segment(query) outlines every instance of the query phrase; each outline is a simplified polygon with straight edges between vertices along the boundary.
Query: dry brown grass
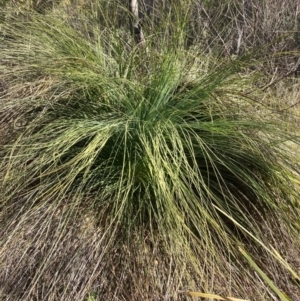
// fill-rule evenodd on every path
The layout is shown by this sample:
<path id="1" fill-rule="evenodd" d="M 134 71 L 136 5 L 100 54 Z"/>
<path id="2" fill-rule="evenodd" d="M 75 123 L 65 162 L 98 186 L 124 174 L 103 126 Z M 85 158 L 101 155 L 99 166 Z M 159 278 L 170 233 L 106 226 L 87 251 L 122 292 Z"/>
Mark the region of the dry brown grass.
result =
<path id="1" fill-rule="evenodd" d="M 26 220 L 20 220 L 14 216 L 16 223 L 7 234 L 2 236 L 2 240 L 7 241 L 0 254 L 2 261 L 0 278 L 2 300 L 64 300 L 68 301 L 81 300 L 87 300 L 88 295 L 94 296 L 94 300 L 109 300 L 113 301 L 134 300 L 191 300 L 188 296 L 179 291 L 198 291 L 256 301 L 273 301 L 278 299 L 257 273 L 250 268 L 246 262 L 227 263 L 227 272 L 220 270 L 216 261 L 214 274 L 208 274 L 205 267 L 207 263 L 205 258 L 199 258 L 199 267 L 203 272 L 201 277 L 197 276 L 186 279 L 186 272 L 189 268 L 184 259 L 186 255 L 184 250 L 179 246 L 174 250 L 174 254 L 165 251 L 164 243 L 158 243 L 157 236 L 154 240 L 146 230 L 143 234 L 133 232 L 129 242 L 120 240 L 112 244 L 103 240 L 103 233 L 105 229 L 97 224 L 96 220 L 91 219 L 91 213 L 82 208 L 79 216 L 75 218 L 67 225 L 61 222 L 67 212 L 63 207 L 58 212 L 56 208 L 43 207 L 32 211 Z M 293 300 L 298 300 L 300 296 L 299 290 L 288 273 L 271 259 L 262 249 L 261 254 L 261 260 L 257 262 L 280 289 L 286 293 Z M 299 248 L 290 238 L 286 231 L 284 235 L 270 231 L 268 221 L 265 225 L 265 239 L 273 243 L 274 247 L 280 251 L 283 257 L 296 271 L 300 271 Z M 182 262 L 178 262 L 178 256 L 182 252 Z M 247 249 L 251 251 L 251 245 L 244 244 Z M 140 241 L 140 236 L 144 237 L 144 241 Z M 21 200 L 18 206 L 23 206 Z M 19 211 L 16 207 L 13 212 Z"/>

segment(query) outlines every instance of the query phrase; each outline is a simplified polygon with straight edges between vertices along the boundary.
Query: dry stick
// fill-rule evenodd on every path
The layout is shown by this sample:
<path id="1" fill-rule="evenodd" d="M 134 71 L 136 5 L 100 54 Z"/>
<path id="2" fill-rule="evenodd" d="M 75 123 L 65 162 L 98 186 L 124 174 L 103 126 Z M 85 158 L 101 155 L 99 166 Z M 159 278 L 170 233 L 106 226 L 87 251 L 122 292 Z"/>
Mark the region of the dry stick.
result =
<path id="1" fill-rule="evenodd" d="M 268 88 L 279 82 L 283 79 L 291 75 L 296 72 L 297 72 L 298 68 L 299 70 L 300 64 L 300 58 L 299 58 L 295 65 L 283 75 L 274 80 L 273 78 L 268 84 L 266 84 L 262 89 L 262 91 L 264 91 Z"/>
<path id="2" fill-rule="evenodd" d="M 226 52 L 226 53 L 229 58 L 231 57 L 230 52 L 227 46 L 226 45 L 225 41 L 224 41 L 216 29 L 209 15 L 205 9 L 206 8 L 202 7 L 202 10 L 206 16 L 210 25 L 214 32 L 218 37 L 222 43 Z"/>

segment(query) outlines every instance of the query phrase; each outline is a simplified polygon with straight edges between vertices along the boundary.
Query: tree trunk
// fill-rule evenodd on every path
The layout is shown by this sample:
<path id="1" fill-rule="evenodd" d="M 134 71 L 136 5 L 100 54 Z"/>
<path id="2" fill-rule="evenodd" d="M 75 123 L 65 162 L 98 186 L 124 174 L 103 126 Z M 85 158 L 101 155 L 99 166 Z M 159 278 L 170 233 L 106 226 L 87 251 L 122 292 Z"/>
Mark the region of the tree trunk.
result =
<path id="1" fill-rule="evenodd" d="M 130 0 L 130 7 L 129 7 L 131 15 L 130 18 L 130 28 L 133 35 L 136 43 L 144 47 L 146 47 L 146 42 L 143 31 L 142 26 L 143 17 L 140 11 L 139 12 L 139 7 L 138 0 Z M 147 14 L 150 10 L 145 3 L 143 3 L 147 12 Z"/>

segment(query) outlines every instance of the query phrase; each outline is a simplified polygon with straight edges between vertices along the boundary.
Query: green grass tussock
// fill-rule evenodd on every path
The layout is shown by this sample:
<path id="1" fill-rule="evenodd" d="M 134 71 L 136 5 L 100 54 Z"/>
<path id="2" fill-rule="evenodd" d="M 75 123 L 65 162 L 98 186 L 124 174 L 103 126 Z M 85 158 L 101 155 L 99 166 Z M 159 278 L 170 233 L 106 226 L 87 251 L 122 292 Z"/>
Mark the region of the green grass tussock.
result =
<path id="1" fill-rule="evenodd" d="M 32 13 L 24 19 L 12 19 L 2 24 L 3 41 L 0 45 L 0 195 L 0 238 L 0 296 L 7 300 L 98 300 L 185 300 L 186 296 L 176 294 L 181 289 L 190 289 L 257 300 L 268 292 L 246 263 L 239 251 L 240 246 L 248 250 L 267 275 L 281 273 L 279 288 L 294 296 L 297 285 L 289 283 L 289 272 L 270 250 L 270 244 L 278 247 L 277 242 L 299 244 L 299 176 L 294 153 L 286 148 L 286 142 L 300 143 L 291 122 L 261 100 L 262 92 L 255 88 L 256 77 L 244 71 L 251 65 L 246 56 L 231 60 L 216 59 L 193 47 L 185 48 L 183 31 L 177 30 L 180 37 L 176 46 L 168 41 L 155 43 L 156 36 L 163 37 L 160 31 L 149 37 L 148 50 L 132 44 L 130 36 L 122 29 L 95 28 L 82 17 L 80 24 L 69 17 Z M 251 286 L 251 296 L 246 286 Z"/>

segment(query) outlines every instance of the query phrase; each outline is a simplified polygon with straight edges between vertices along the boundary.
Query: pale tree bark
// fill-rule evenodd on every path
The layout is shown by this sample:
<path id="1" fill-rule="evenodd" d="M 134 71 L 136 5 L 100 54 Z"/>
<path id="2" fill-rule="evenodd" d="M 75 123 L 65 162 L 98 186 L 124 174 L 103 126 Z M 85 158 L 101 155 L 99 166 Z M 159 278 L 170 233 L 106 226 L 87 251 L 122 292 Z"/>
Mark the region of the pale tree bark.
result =
<path id="1" fill-rule="evenodd" d="M 136 43 L 141 46 L 147 48 L 146 42 L 142 26 L 142 22 L 144 17 L 139 7 L 139 3 L 138 0 L 129 0 L 130 2 L 130 7 L 129 7 L 131 15 L 130 22 L 130 27 Z M 143 0 L 143 7 L 145 11 L 145 13 L 149 14 L 150 12 L 150 6 L 147 0 L 146 4 Z"/>

